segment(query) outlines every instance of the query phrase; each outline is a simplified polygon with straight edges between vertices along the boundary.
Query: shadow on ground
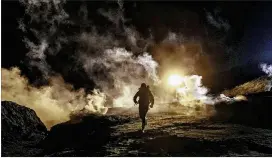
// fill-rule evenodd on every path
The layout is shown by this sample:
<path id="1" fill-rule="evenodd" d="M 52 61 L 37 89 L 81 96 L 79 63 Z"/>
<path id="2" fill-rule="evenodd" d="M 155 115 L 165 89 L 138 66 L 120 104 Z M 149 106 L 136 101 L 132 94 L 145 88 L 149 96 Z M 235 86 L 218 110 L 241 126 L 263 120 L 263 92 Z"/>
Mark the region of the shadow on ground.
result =
<path id="1" fill-rule="evenodd" d="M 246 96 L 248 100 L 249 101 L 245 101 L 235 102 L 231 104 L 223 103 L 216 105 L 215 104 L 216 115 L 211 118 L 213 121 L 220 120 L 231 123 L 236 123 L 250 126 L 254 127 L 272 129 L 272 124 L 270 120 L 272 120 L 272 114 L 271 116 L 272 110 L 272 92 L 263 92 L 261 93 L 251 94 Z"/>

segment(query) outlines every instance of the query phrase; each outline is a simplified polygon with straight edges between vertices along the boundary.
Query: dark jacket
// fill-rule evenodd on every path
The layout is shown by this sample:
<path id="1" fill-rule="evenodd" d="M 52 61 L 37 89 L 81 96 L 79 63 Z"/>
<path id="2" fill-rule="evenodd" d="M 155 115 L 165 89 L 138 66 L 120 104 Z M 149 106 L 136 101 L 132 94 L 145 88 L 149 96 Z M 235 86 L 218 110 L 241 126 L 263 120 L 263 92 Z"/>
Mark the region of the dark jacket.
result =
<path id="1" fill-rule="evenodd" d="M 139 96 L 139 102 L 138 100 L 139 106 L 146 106 L 148 107 L 151 102 L 151 105 L 150 106 L 152 107 L 154 103 L 154 97 L 150 90 L 148 88 L 142 87 L 140 88 L 139 89 L 139 90 L 135 95 L 133 99 L 135 104 L 136 102 L 137 104 L 137 99 Z"/>

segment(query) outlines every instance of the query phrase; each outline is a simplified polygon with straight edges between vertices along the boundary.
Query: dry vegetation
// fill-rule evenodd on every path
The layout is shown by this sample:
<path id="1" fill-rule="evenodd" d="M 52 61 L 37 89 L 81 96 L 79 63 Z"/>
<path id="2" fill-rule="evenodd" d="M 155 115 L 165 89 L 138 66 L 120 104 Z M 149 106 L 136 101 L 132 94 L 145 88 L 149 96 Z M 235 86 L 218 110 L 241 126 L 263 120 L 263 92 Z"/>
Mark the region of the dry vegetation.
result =
<path id="1" fill-rule="evenodd" d="M 232 97 L 239 95 L 244 95 L 258 93 L 267 91 L 267 84 L 268 86 L 270 81 L 271 83 L 271 78 L 270 78 L 266 76 L 263 76 L 256 79 L 245 83 L 241 85 L 237 86 L 232 89 L 228 90 L 223 90 L 225 91 L 221 92 L 227 96 Z"/>

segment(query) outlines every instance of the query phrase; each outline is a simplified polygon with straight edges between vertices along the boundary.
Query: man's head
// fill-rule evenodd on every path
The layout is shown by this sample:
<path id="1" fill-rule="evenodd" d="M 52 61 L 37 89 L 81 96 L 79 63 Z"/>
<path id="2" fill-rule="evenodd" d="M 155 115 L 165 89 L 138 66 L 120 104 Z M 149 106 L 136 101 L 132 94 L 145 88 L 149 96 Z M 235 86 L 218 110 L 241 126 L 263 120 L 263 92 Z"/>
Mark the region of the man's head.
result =
<path id="1" fill-rule="evenodd" d="M 142 83 L 141 86 L 141 88 L 146 88 L 147 87 L 145 83 Z"/>

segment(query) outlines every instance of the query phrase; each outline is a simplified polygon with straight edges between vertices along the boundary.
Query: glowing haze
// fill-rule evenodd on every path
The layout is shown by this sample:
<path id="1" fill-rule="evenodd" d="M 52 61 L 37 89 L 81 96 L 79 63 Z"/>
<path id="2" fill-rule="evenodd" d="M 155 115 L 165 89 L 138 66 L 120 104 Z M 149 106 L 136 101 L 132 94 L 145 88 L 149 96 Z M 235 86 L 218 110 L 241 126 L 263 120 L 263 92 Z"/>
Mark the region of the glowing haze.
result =
<path id="1" fill-rule="evenodd" d="M 24 77 L 20 75 L 20 70 L 17 68 L 13 68 L 9 70 L 1 68 L 2 78 L 1 82 L 2 94 L 2 100 L 9 100 L 28 107 L 34 110 L 49 129 L 51 126 L 64 121 L 68 121 L 69 119 L 70 112 L 83 109 L 84 108 L 93 114 L 93 112 L 106 113 L 108 109 L 104 106 L 105 98 L 105 94 L 101 93 L 97 90 L 94 90 L 92 94 L 86 94 L 84 90 L 80 89 L 76 91 L 73 89 L 72 85 L 66 84 L 60 76 L 50 77 L 50 85 L 37 88 L 29 85 L 28 80 Z"/>
<path id="2" fill-rule="evenodd" d="M 172 74 L 174 75 L 169 76 L 168 80 L 168 84 L 172 86 L 179 86 L 182 82 L 183 80 L 181 76 L 176 74 Z"/>
<path id="3" fill-rule="evenodd" d="M 101 9 L 98 12 L 109 20 L 112 24 L 106 32 L 100 33 L 88 18 L 88 11 L 86 6 L 82 5 L 79 11 L 82 14 L 81 19 L 81 23 L 77 24 L 76 20 L 69 17 L 69 15 L 63 8 L 65 1 L 52 0 L 52 1 L 31 1 L 20 1 L 25 7 L 25 15 L 30 16 L 30 22 L 24 22 L 24 16 L 19 21 L 19 28 L 24 32 L 30 33 L 37 38 L 35 41 L 26 36 L 23 40 L 29 51 L 26 56 L 29 60 L 28 66 L 37 68 L 43 73 L 42 77 L 48 81 L 50 85 L 45 85 L 38 88 L 29 84 L 28 79 L 22 76 L 18 68 L 6 69 L 2 69 L 2 100 L 10 100 L 22 105 L 32 108 L 36 111 L 38 115 L 48 128 L 55 124 L 69 120 L 70 113 L 84 109 L 85 112 L 105 114 L 109 108 L 116 107 L 131 108 L 134 104 L 132 99 L 142 81 L 149 85 L 155 96 L 155 109 L 163 108 L 158 105 L 178 101 L 181 106 L 195 107 L 200 105 L 213 104 L 214 102 L 212 98 L 207 96 L 209 90 L 203 86 L 201 82 L 202 77 L 197 75 L 193 75 L 193 66 L 189 63 L 195 63 L 195 59 L 202 53 L 202 48 L 191 58 L 188 57 L 180 59 L 175 58 L 176 63 L 183 63 L 187 69 L 182 68 L 189 74 L 184 76 L 176 74 L 170 75 L 167 83 L 160 77 L 157 72 L 161 65 L 153 59 L 150 52 L 147 51 L 147 47 L 155 43 L 153 37 L 143 37 L 137 32 L 133 26 L 128 27 L 123 24 L 126 20 L 123 14 L 123 5 L 121 1 L 118 2 L 119 9 L 106 11 Z M 76 42 L 79 46 L 74 52 L 74 56 L 87 74 L 90 79 L 94 81 L 96 88 L 92 92 L 88 93 L 82 88 L 76 91 L 72 85 L 66 83 L 60 75 L 52 70 L 46 59 L 47 55 L 55 56 L 69 42 Z M 187 51 L 183 45 L 184 36 L 169 31 L 169 36 L 162 42 L 171 43 L 177 46 L 176 52 L 181 54 Z M 74 26 L 82 28 L 79 32 L 69 34 L 62 31 L 61 25 L 67 27 Z M 170 65 L 169 70 L 171 72 L 171 61 L 166 60 L 163 65 Z M 165 84 L 171 84 L 173 88 L 165 88 Z M 91 26 L 91 29 L 86 29 L 82 26 Z M 116 37 L 117 32 L 122 37 L 121 39 Z M 44 27 L 34 28 L 38 24 Z M 180 71 L 181 67 L 174 67 L 176 69 Z M 158 52 L 165 52 L 161 48 Z M 36 25 L 31 25 L 32 21 Z"/>

